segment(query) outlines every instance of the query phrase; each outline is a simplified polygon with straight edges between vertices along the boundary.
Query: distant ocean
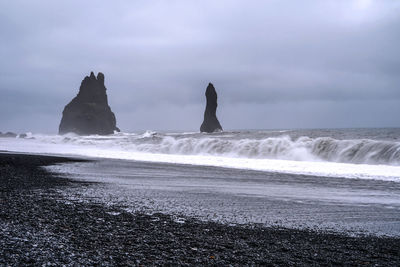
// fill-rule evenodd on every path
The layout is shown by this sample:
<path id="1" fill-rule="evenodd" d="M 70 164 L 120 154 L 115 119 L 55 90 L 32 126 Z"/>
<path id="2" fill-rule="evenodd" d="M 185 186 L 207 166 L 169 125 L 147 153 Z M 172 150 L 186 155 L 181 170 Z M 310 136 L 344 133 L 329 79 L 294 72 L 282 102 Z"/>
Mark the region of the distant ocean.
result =
<path id="1" fill-rule="evenodd" d="M 256 223 L 294 228 L 308 228 L 330 230 L 349 233 L 400 236 L 400 129 L 315 129 L 311 130 L 274 130 L 228 131 L 210 134 L 194 132 L 182 132 L 170 133 L 150 131 L 139 133 L 118 133 L 109 136 L 45 135 L 28 133 L 27 138 L 0 138 L 0 150 L 19 152 L 86 157 L 97 160 L 86 162 L 67 163 L 46 167 L 49 171 L 74 179 L 97 182 L 90 186 L 76 187 L 60 190 L 67 199 L 76 200 L 94 199 L 108 205 L 120 205 L 129 211 L 150 213 L 159 212 L 175 215 L 178 222 L 184 222 L 184 218 L 191 217 L 231 224 Z"/>
<path id="2" fill-rule="evenodd" d="M 170 133 L 150 131 L 139 133 L 118 133 L 108 136 L 80 136 L 72 134 L 62 135 L 44 135 L 28 133 L 28 139 L 0 139 L 0 149 L 12 151 L 69 155 L 170 163 L 213 166 L 308 175 L 368 179 L 379 179 L 400 182 L 400 129 L 392 128 L 381 128 L 379 129 L 324 129 L 302 130 L 263 130 L 241 131 L 227 131 L 219 133 L 207 134 L 195 132 L 182 132 Z"/>

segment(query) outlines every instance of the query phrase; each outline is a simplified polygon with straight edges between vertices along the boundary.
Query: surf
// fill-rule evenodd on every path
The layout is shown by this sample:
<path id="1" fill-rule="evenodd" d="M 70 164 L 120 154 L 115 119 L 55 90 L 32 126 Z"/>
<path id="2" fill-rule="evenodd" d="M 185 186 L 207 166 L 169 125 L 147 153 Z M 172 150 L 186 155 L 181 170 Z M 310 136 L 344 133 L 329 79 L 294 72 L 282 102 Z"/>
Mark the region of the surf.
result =
<path id="1" fill-rule="evenodd" d="M 74 134 L 60 135 L 41 135 L 29 134 L 27 139 L 16 139 L 0 140 L 0 149 L 5 150 L 19 152 L 52 154 L 140 161 L 209 166 L 294 174 L 330 177 L 339 177 L 357 179 L 370 179 L 400 182 L 399 150 L 400 144 L 392 141 L 363 139 L 341 140 L 330 137 L 321 137 L 313 138 L 306 136 L 294 138 L 284 133 L 275 132 L 276 136 L 265 137 L 265 134 L 227 132 L 216 134 L 182 133 L 160 133 L 153 131 L 148 131 L 144 133 L 122 133 L 106 136 L 79 136 Z"/>
<path id="2" fill-rule="evenodd" d="M 263 138 L 239 138 L 236 133 L 226 133 L 218 135 L 208 135 L 193 133 L 178 133 L 172 134 L 147 131 L 142 134 L 122 133 L 109 136 L 81 136 L 70 134 L 63 136 L 36 136 L 38 140 L 45 142 L 62 143 L 76 145 L 94 146 L 104 148 L 119 149 L 125 151 L 165 154 L 215 156 L 238 158 L 259 159 L 275 159 L 301 161 L 324 161 L 342 163 L 388 165 L 400 166 L 400 142 L 380 140 L 362 139 L 339 140 L 331 137 L 321 137 L 313 138 L 306 136 L 295 138 L 285 135 Z"/>

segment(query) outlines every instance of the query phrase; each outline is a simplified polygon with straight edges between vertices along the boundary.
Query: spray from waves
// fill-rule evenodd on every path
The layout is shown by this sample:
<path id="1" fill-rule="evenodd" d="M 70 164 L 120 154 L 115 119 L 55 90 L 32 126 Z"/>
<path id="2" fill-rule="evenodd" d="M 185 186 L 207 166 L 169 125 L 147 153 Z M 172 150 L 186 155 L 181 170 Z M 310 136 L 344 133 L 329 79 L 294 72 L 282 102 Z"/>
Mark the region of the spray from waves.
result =
<path id="1" fill-rule="evenodd" d="M 312 149 L 312 153 L 325 160 L 338 162 L 353 163 L 381 164 L 400 165 L 400 143 L 398 142 L 379 141 L 369 140 L 337 140 L 330 138 L 318 138 L 313 142 Z"/>
<path id="2" fill-rule="evenodd" d="M 168 154 L 191 155 L 205 155 L 261 159 L 277 159 L 303 161 L 324 161 L 346 163 L 378 164 L 389 165 L 400 165 L 400 142 L 369 140 L 370 139 L 339 140 L 328 137 L 311 138 L 307 137 L 301 137 L 294 139 L 287 135 L 264 138 L 238 138 L 230 133 L 226 133 L 219 135 L 207 135 L 191 133 L 183 134 L 164 134 L 148 131 L 143 134 L 132 134 L 122 133 L 110 136 L 87 136 L 83 137 L 74 135 L 62 136 L 54 136 L 51 142 L 55 144 L 59 142 L 115 149 L 125 151 Z"/>

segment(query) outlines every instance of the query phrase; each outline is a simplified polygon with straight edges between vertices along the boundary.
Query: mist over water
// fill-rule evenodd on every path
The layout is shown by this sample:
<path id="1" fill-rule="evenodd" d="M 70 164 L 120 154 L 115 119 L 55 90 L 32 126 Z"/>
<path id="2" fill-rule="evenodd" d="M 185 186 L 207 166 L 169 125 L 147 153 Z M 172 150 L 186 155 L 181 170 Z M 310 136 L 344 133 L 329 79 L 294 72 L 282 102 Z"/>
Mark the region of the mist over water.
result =
<path id="1" fill-rule="evenodd" d="M 36 138 L 46 141 L 108 148 L 114 148 L 126 151 L 167 154 L 190 155 L 205 155 L 255 159 L 277 159 L 301 161 L 323 161 L 347 163 L 396 165 L 400 165 L 400 143 L 398 139 L 399 129 L 356 129 L 354 130 L 291 130 L 224 132 L 211 134 L 193 133 L 162 133 L 150 131 L 141 134 L 131 133 L 120 133 L 110 136 L 78 136 L 71 134 L 64 136 L 37 136 Z"/>
<path id="2" fill-rule="evenodd" d="M 228 131 L 219 133 L 207 134 L 192 132 L 185 133 L 179 132 L 171 133 L 148 131 L 140 133 L 116 133 L 112 135 L 104 136 L 93 135 L 87 136 L 79 136 L 74 134 L 58 135 L 51 135 L 29 134 L 27 139 L 14 139 L 0 140 L 0 149 L 11 151 L 65 155 L 169 163 L 223 167 L 285 173 L 330 177 L 343 177 L 347 178 L 389 180 L 400 182 L 400 129 L 330 129 L 320 130 L 310 130 Z"/>

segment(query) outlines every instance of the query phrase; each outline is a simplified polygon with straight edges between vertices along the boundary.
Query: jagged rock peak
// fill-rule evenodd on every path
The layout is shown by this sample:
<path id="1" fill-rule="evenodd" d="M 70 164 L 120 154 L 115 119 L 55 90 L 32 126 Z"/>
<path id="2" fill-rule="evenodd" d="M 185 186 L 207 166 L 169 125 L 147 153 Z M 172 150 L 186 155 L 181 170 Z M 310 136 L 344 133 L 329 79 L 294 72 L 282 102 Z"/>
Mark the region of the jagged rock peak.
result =
<path id="1" fill-rule="evenodd" d="M 212 83 L 209 83 L 206 90 L 205 94 L 207 103 L 206 108 L 204 114 L 204 120 L 200 128 L 200 131 L 210 133 L 215 132 L 222 131 L 222 128 L 216 116 L 216 110 L 218 105 L 217 102 L 217 94 L 215 89 Z"/>
<path id="2" fill-rule="evenodd" d="M 207 87 L 206 92 L 205 94 L 207 99 L 212 98 L 210 99 L 215 99 L 216 102 L 217 98 L 217 94 L 215 89 L 212 83 L 210 82 Z"/>
<path id="3" fill-rule="evenodd" d="M 104 85 L 104 82 L 105 78 L 103 73 L 99 72 L 97 76 L 97 79 L 100 84 Z"/>
<path id="4" fill-rule="evenodd" d="M 116 121 L 115 116 L 108 104 L 106 89 L 104 82 L 105 78 L 103 73 L 99 72 L 96 79 L 96 77 L 92 71 L 90 75 L 85 77 L 82 82 L 77 95 L 69 104 L 65 106 L 59 128 L 59 133 L 62 134 L 69 132 L 85 135 L 94 134 L 111 134 L 119 130 L 116 126 Z"/>

